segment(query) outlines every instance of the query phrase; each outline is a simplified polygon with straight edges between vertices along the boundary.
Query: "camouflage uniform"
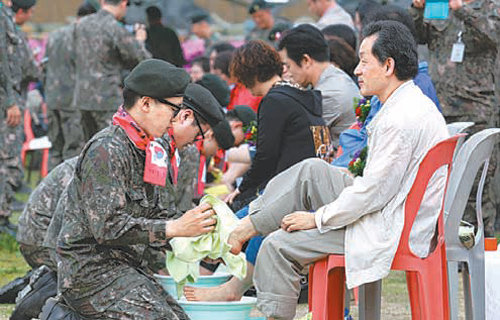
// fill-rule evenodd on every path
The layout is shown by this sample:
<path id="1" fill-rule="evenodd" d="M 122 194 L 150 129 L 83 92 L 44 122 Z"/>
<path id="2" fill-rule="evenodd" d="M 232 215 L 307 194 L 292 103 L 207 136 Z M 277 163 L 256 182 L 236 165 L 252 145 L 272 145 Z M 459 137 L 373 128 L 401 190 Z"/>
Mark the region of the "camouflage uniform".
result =
<path id="1" fill-rule="evenodd" d="M 269 39 L 270 32 L 274 28 L 272 27 L 268 29 L 260 29 L 256 26 L 246 35 L 245 40 L 249 41 L 250 40 L 263 40 L 267 42 L 268 42 L 272 41 Z M 275 19 L 274 17 L 274 26 L 279 25 L 277 24 L 292 25 L 290 21 L 280 17 L 276 17 Z"/>
<path id="2" fill-rule="evenodd" d="M 475 122 L 473 133 L 489 127 L 498 127 L 500 123 L 498 103 L 495 94 L 495 79 L 494 75 L 495 61 L 499 47 L 500 35 L 500 2 L 496 0 L 477 0 L 457 10 L 450 10 L 450 17 L 446 20 L 431 20 L 427 21 L 423 19 L 423 9 L 410 8 L 417 30 L 419 41 L 429 46 L 429 68 L 444 115 L 448 123 L 459 121 L 471 121 Z M 497 146 L 494 151 L 491 159 L 483 196 L 483 213 L 486 236 L 492 236 L 494 232 L 494 222 L 496 214 L 496 203 L 500 196 L 495 194 L 495 188 L 492 182 L 494 173 L 499 161 Z M 465 45 L 465 51 L 463 62 L 455 63 L 450 61 L 453 44 L 457 42 L 459 31 L 462 31 L 462 40 Z M 474 189 L 466 209 L 465 219 L 474 222 L 475 218 L 475 191 Z"/>
<path id="3" fill-rule="evenodd" d="M 10 204 L 14 197 L 14 188 L 18 187 L 23 175 L 20 160 L 21 137 L 23 132 L 22 119 L 20 125 L 14 127 L 8 126 L 5 122 L 5 112 L 2 112 L 2 118 L 4 118 L 0 126 L 0 178 L 3 191 L 0 194 L 0 216 L 5 217 L 10 216 Z M 14 23 L 12 10 L 5 6 L 1 6 L 0 11 L 1 31 L 4 36 L 5 40 L 4 56 L 2 56 L 2 63 L 5 74 L 7 85 L 5 95 L 0 97 L 5 110 L 12 105 L 16 105 L 20 108 L 22 113 L 20 82 L 22 78 L 21 62 L 19 58 L 19 54 L 23 45 L 20 35 Z"/>
<path id="4" fill-rule="evenodd" d="M 189 145 L 179 152 L 180 157 L 181 159 L 179 169 L 178 182 L 176 186 L 177 201 L 176 201 L 178 209 L 184 212 L 194 208 L 193 200 L 198 180 L 198 174 L 200 158 L 200 154 L 197 148 L 193 145 Z"/>
<path id="5" fill-rule="evenodd" d="M 144 260 L 149 258 L 154 253 L 167 248 L 166 221 L 178 217 L 182 214 L 176 207 L 175 190 L 169 178 L 164 188 L 145 183 L 143 179 L 145 152 L 137 148 L 120 126 L 110 126 L 94 136 L 84 148 L 76 166 L 74 176 L 67 189 L 68 196 L 61 227 L 57 242 L 58 266 L 58 282 L 59 290 L 66 302 L 84 316 L 95 318 L 146 319 L 189 319 L 173 298 L 164 291 L 148 272 L 150 268 L 144 267 Z"/>
<path id="6" fill-rule="evenodd" d="M 122 102 L 121 88 L 122 82 L 121 72 L 132 68 L 142 60 L 151 56 L 144 46 L 116 20 L 112 14 L 104 10 L 100 10 L 96 13 L 82 18 L 75 28 L 75 51 L 76 81 L 72 107 L 82 110 L 82 119 L 85 141 L 91 138 L 95 133 L 109 125 L 112 116 L 116 109 Z"/>
<path id="7" fill-rule="evenodd" d="M 3 5 L 0 1 L 0 127 L 5 127 L 6 125 L 4 121 L 6 116 L 6 110 L 15 103 L 14 99 L 13 90 L 11 83 L 10 71 L 8 57 L 8 48 L 10 44 L 10 38 L 7 32 L 7 28 L 9 19 L 4 13 Z M 0 154 L 0 216 L 6 216 L 8 213 L 8 200 L 7 198 L 10 187 L 5 179 L 7 171 L 4 163 L 5 159 Z M 0 139 L 2 139 L 2 146 L 3 144 L 3 136 L 2 129 L 0 129 Z"/>
<path id="8" fill-rule="evenodd" d="M 24 210 L 19 219 L 17 239 L 20 245 L 20 250 L 28 264 L 33 268 L 37 268 L 43 265 L 49 266 L 52 270 L 56 270 L 57 266 L 53 264 L 48 250 L 42 246 L 49 224 L 50 223 L 62 192 L 69 183 L 72 177 L 77 158 L 75 157 L 63 163 L 50 172 L 35 189 L 31 194 Z"/>
<path id="9" fill-rule="evenodd" d="M 48 136 L 52 143 L 50 154 L 49 170 L 53 168 L 66 159 L 77 156 L 84 144 L 83 128 L 81 124 L 81 115 L 80 111 L 72 107 L 72 103 L 75 83 L 75 65 L 73 49 L 73 41 L 74 23 L 55 31 L 50 34 L 48 40 L 45 55 L 47 59 L 45 79 L 44 78 L 45 98 L 48 109 Z"/>

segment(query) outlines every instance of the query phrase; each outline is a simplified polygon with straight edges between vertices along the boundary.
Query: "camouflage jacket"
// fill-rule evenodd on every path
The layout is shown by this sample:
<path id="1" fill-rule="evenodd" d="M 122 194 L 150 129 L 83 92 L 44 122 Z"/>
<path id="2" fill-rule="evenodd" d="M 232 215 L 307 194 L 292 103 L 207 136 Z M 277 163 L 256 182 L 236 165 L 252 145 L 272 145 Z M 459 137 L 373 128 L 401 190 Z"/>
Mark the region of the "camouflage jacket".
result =
<path id="1" fill-rule="evenodd" d="M 82 18 L 75 28 L 74 39 L 76 75 L 76 80 L 73 101 L 73 106 L 81 110 L 98 111 L 113 111 L 122 101 L 121 90 L 122 80 L 121 71 L 134 68 L 142 60 L 151 56 L 144 46 L 115 19 L 113 15 L 104 9 L 94 14 Z"/>
<path id="2" fill-rule="evenodd" d="M 11 10 L 0 2 L 0 79 L 0 119 L 4 117 L 6 109 L 16 103 L 16 99 L 14 91 L 14 85 L 12 80 L 13 78 L 11 70 L 11 56 L 15 51 L 16 46 L 21 42 L 15 31 L 15 26 L 11 14 Z"/>
<path id="3" fill-rule="evenodd" d="M 429 46 L 429 68 L 445 117 L 457 117 L 464 116 L 479 119 L 476 121 L 486 121 L 498 107 L 496 103 L 494 92 L 495 88 L 494 67 L 500 40 L 500 0 L 476 0 L 458 10 L 451 10 L 448 20 L 423 20 L 423 9 L 410 8 L 410 12 L 415 21 L 419 42 Z M 465 45 L 465 51 L 463 62 L 455 63 L 450 60 L 453 44 L 457 42 L 459 31 L 462 31 L 462 40 Z"/>
<path id="4" fill-rule="evenodd" d="M 29 83 L 37 81 L 41 79 L 41 73 L 39 68 L 36 62 L 26 34 L 18 26 L 16 29 L 21 42 L 15 57 L 20 65 L 21 74 L 19 78 L 15 80 L 17 86 L 18 86 L 21 98 L 20 104 L 24 107 L 27 98 L 28 88 Z"/>
<path id="5" fill-rule="evenodd" d="M 74 92 L 75 80 L 75 66 L 73 44 L 73 34 L 75 25 L 72 24 L 61 28 L 51 33 L 48 38 L 45 54 L 47 61 L 45 68 L 44 86 L 45 90 L 45 100 L 49 109 L 70 110 Z"/>
<path id="6" fill-rule="evenodd" d="M 195 193 L 195 189 L 197 185 L 200 156 L 198 149 L 193 145 L 189 145 L 179 152 L 180 158 L 180 162 L 178 180 L 176 187 L 177 199 L 177 207 L 184 212 L 193 208 L 193 200 Z"/>
<path id="7" fill-rule="evenodd" d="M 93 295 L 109 286 L 118 276 L 131 282 L 122 284 L 126 287 L 133 284 L 134 276 L 127 277 L 135 269 L 143 269 L 143 262 L 151 254 L 150 248 L 161 249 L 167 248 L 166 221 L 177 217 L 183 214 L 175 207 L 175 191 L 169 178 L 164 188 L 143 182 L 145 151 L 137 149 L 120 126 L 110 126 L 96 134 L 87 144 L 81 154 L 75 169 L 75 174 L 67 189 L 68 197 L 57 242 L 57 252 L 60 259 L 58 276 L 60 292 L 68 291 L 71 296 L 85 297 Z"/>
<path id="8" fill-rule="evenodd" d="M 77 158 L 75 157 L 62 163 L 52 170 L 33 191 L 30 196 L 27 204 L 19 219 L 17 237 L 17 241 L 22 244 L 38 246 L 42 245 L 50 222 L 52 218 L 61 194 L 70 181 L 72 177 Z"/>

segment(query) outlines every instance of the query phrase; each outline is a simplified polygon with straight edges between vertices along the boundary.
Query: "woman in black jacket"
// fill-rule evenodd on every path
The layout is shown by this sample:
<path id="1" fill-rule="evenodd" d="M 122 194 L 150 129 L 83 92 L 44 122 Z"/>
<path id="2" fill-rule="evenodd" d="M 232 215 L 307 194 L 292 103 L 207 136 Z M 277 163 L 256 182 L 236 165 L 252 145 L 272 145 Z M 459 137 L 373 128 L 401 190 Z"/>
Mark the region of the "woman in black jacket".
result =
<path id="1" fill-rule="evenodd" d="M 258 112 L 258 121 L 256 153 L 249 171 L 244 175 L 243 180 L 239 187 L 225 199 L 231 203 L 241 193 L 254 195 L 264 188 L 268 181 L 277 174 L 304 159 L 316 156 L 317 148 L 313 136 L 313 132 L 319 132 L 316 137 L 322 136 L 321 131 L 326 129 L 322 116 L 322 97 L 319 91 L 304 89 L 282 80 L 283 66 L 279 54 L 268 44 L 259 40 L 249 42 L 235 51 L 231 65 L 231 73 L 238 81 L 242 83 L 256 96 L 263 96 Z M 329 141 L 321 141 L 316 144 L 327 143 Z"/>

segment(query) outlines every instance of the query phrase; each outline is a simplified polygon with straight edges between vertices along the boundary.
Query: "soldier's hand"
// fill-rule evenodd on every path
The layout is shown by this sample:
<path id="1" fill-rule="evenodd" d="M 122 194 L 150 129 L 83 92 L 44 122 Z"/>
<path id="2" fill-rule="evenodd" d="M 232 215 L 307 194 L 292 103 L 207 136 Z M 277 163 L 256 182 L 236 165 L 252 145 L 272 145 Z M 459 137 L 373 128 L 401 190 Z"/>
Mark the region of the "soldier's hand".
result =
<path id="1" fill-rule="evenodd" d="M 461 8 L 462 6 L 463 8 L 463 0 L 450 0 L 449 3 L 449 7 L 453 10 L 457 10 Z"/>
<path id="2" fill-rule="evenodd" d="M 418 8 L 424 8 L 425 6 L 425 0 L 412 0 L 413 6 L 413 7 Z"/>
<path id="3" fill-rule="evenodd" d="M 145 26 L 142 24 L 136 24 L 134 27 L 135 32 L 135 36 L 136 40 L 142 42 L 146 41 L 147 37 L 147 34 Z"/>
<path id="4" fill-rule="evenodd" d="M 241 192 L 240 193 L 239 189 L 235 189 L 233 192 L 226 196 L 227 197 L 223 200 L 227 203 L 232 204 L 234 200 Z"/>
<path id="5" fill-rule="evenodd" d="M 19 125 L 21 121 L 21 111 L 17 105 L 13 105 L 7 109 L 7 114 L 6 121 L 7 125 L 11 127 L 15 127 Z"/>
<path id="6" fill-rule="evenodd" d="M 214 230 L 216 221 L 213 217 L 215 213 L 210 204 L 205 203 L 193 209 L 188 211 L 180 218 L 169 222 L 167 224 L 166 234 L 168 238 L 177 237 L 192 237 L 204 234 Z"/>

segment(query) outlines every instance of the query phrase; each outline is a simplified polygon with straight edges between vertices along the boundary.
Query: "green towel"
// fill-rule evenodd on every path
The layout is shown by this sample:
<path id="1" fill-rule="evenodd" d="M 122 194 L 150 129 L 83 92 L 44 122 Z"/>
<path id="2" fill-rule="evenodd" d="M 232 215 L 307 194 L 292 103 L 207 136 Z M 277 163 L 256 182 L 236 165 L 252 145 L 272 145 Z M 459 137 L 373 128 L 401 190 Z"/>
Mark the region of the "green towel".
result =
<path id="1" fill-rule="evenodd" d="M 242 279 L 246 276 L 247 268 L 244 252 L 238 255 L 234 255 L 229 252 L 231 247 L 227 242 L 229 235 L 236 226 L 239 220 L 228 206 L 222 201 L 211 195 L 206 195 L 201 200 L 200 204 L 207 203 L 211 204 L 216 213 L 215 217 L 217 221 L 215 229 L 210 233 L 195 237 L 179 237 L 169 240 L 173 251 L 168 251 L 166 257 L 166 266 L 170 274 L 177 284 L 178 299 L 182 296 L 183 288 L 187 282 L 193 283 L 196 282 L 199 276 L 199 262 L 206 257 L 213 259 L 221 258 L 228 268 L 230 273 L 240 279 Z"/>

